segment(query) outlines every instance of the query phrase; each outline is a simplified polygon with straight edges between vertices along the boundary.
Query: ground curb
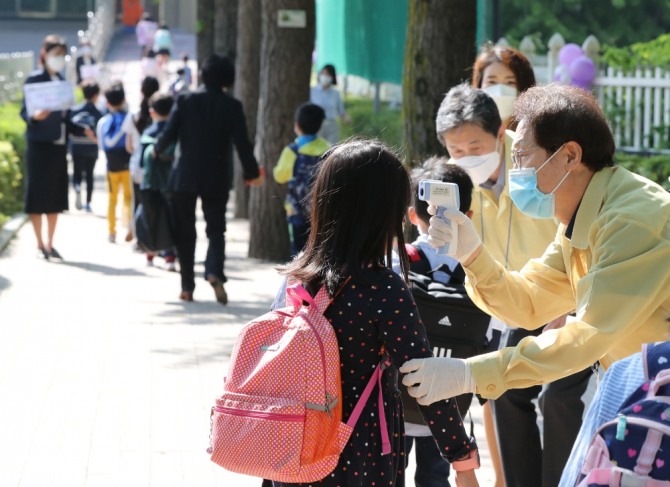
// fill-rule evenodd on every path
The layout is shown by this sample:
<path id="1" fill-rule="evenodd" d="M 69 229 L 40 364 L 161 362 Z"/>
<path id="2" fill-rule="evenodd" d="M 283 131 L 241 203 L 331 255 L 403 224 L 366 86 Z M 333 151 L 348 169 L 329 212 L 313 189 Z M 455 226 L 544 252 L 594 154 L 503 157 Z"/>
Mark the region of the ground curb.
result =
<path id="1" fill-rule="evenodd" d="M 0 231 L 0 253 L 2 253 L 12 239 L 27 220 L 28 218 L 25 213 L 18 213 L 13 216 L 10 220 L 3 225 Z"/>

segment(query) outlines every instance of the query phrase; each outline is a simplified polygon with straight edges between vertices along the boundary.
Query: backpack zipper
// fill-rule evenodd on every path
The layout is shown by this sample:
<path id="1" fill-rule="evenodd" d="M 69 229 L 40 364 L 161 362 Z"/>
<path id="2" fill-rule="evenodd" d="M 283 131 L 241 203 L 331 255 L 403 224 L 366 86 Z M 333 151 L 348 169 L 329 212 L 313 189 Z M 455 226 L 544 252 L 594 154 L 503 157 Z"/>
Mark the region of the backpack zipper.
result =
<path id="1" fill-rule="evenodd" d="M 266 419 L 282 421 L 297 422 L 304 421 L 306 415 L 302 414 L 292 414 L 272 413 L 256 411 L 247 411 L 238 409 L 219 406 L 214 406 L 213 410 L 218 412 L 235 416 L 246 417 L 260 419 Z"/>

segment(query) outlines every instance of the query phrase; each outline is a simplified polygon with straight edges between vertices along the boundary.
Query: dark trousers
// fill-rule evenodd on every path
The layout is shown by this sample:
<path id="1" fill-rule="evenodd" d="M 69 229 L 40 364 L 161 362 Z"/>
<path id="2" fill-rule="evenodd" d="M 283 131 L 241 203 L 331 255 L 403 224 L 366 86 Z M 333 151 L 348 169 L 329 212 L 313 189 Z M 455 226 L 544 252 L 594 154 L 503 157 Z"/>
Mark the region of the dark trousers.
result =
<path id="1" fill-rule="evenodd" d="M 495 419 L 505 479 L 507 487 L 556 487 L 558 483 L 581 425 L 584 406 L 581 397 L 587 388 L 591 372 L 590 368 L 546 385 L 543 392 L 541 386 L 535 386 L 523 389 L 511 389 L 493 402 Z M 525 337 L 538 335 L 542 330 L 529 331 L 521 329 L 511 330 L 505 346 L 514 346 Z M 539 396 L 540 409 L 543 415 L 543 452 L 540 432 L 537 427 L 535 406 L 531 401 Z"/>
<path id="2" fill-rule="evenodd" d="M 170 196 L 170 204 L 174 227 L 177 252 L 180 262 L 180 268 L 182 291 L 192 292 L 195 288 L 194 265 L 196 238 L 196 203 L 199 196 L 206 225 L 206 234 L 209 242 L 205 264 L 205 278 L 211 275 L 215 276 L 223 282 L 227 281 L 224 271 L 225 247 L 225 232 L 226 228 L 225 213 L 228 197 L 227 191 L 216 195 L 198 195 L 197 193 L 175 192 Z"/>
<path id="3" fill-rule="evenodd" d="M 94 183 L 93 178 L 93 173 L 97 160 L 97 155 L 82 154 L 72 153 L 73 165 L 73 184 L 75 191 L 80 192 L 82 181 L 85 176 L 86 183 L 86 202 L 90 204 L 92 197 Z"/>
<path id="4" fill-rule="evenodd" d="M 406 454 L 408 459 L 414 443 L 416 443 L 416 467 L 414 479 L 416 487 L 451 487 L 448 479 L 450 471 L 450 464 L 441 455 L 436 443 L 432 436 L 419 437 L 405 436 Z"/>

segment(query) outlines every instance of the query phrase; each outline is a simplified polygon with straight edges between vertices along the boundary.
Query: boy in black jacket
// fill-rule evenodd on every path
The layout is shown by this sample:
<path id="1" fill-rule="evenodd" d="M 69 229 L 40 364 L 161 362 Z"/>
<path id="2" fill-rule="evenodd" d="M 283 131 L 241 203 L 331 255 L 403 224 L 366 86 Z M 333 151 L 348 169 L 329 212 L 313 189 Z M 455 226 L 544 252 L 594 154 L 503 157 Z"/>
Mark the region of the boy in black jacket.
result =
<path id="1" fill-rule="evenodd" d="M 86 202 L 82 208 L 91 213 L 91 205 L 93 186 L 93 173 L 98 157 L 98 149 L 97 140 L 93 140 L 88 137 L 73 135 L 70 139 L 70 152 L 74 164 L 72 182 L 76 195 L 75 206 L 78 210 L 82 210 L 81 185 L 84 174 L 86 181 Z M 85 81 L 82 86 L 83 95 L 86 101 L 72 109 L 70 113 L 70 119 L 73 124 L 90 129 L 95 132 L 97 124 L 103 115 L 95 105 L 100 93 L 100 86 L 95 81 Z"/>

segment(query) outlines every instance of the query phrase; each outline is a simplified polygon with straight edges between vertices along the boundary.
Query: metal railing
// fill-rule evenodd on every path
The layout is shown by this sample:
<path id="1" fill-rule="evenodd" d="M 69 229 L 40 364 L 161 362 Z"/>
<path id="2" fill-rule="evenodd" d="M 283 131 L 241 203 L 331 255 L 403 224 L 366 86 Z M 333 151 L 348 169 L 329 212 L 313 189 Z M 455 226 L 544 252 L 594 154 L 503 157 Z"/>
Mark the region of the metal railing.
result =
<path id="1" fill-rule="evenodd" d="M 20 99 L 22 95 L 22 87 L 25 80 L 34 69 L 34 52 L 15 52 L 13 53 L 6 53 L 0 54 L 0 103 Z"/>

